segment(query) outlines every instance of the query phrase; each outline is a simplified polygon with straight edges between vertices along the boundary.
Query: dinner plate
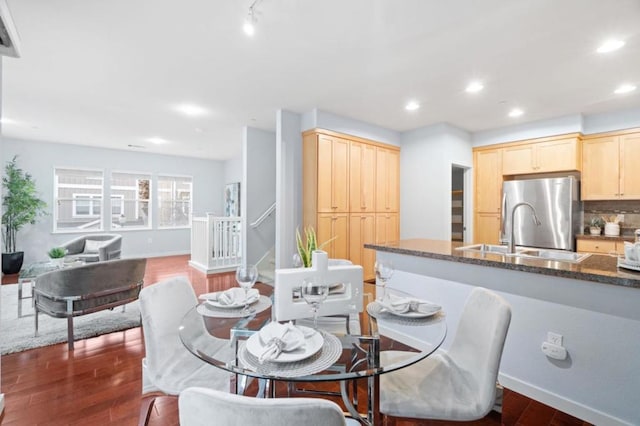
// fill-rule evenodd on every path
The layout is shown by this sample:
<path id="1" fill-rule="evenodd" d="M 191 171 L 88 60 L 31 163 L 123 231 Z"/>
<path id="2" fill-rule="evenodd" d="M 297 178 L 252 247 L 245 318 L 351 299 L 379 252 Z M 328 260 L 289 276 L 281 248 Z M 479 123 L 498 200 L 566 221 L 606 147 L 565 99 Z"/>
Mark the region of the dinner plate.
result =
<path id="1" fill-rule="evenodd" d="M 301 330 L 305 337 L 304 344 L 296 349 L 288 352 L 281 352 L 277 358 L 271 359 L 265 362 L 283 363 L 300 361 L 310 357 L 317 353 L 322 347 L 324 343 L 324 339 L 321 333 L 313 331 L 312 329 L 302 326 L 296 326 Z M 262 342 L 259 332 L 252 335 L 246 342 L 246 350 L 257 358 L 263 353 L 267 346 Z"/>
<path id="2" fill-rule="evenodd" d="M 216 300 L 206 299 L 204 303 L 216 308 L 227 309 L 235 309 L 243 307 L 247 304 L 249 305 L 253 304 L 259 300 L 260 296 L 259 294 L 252 297 L 250 296 L 247 303 L 244 301 L 231 304 L 222 304 Z"/>
<path id="3" fill-rule="evenodd" d="M 426 302 L 421 303 L 418 308 L 418 311 L 412 311 L 401 313 L 395 312 L 383 302 L 378 302 L 383 309 L 390 314 L 395 315 L 400 317 L 411 318 L 425 318 L 434 315 L 439 312 L 442 308 L 441 306 L 433 304 Z"/>

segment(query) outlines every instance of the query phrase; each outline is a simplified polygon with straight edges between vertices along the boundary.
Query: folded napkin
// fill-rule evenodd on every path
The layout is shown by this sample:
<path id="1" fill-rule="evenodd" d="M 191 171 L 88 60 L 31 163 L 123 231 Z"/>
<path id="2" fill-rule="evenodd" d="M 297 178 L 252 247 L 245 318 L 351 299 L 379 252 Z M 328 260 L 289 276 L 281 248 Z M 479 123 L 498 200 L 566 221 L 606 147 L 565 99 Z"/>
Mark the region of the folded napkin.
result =
<path id="1" fill-rule="evenodd" d="M 430 302 L 410 297 L 404 297 L 391 294 L 388 294 L 386 299 L 379 302 L 385 310 L 398 314 L 403 314 L 411 312 L 428 313 L 435 312 L 442 308 L 438 305 L 434 304 Z"/>
<path id="2" fill-rule="evenodd" d="M 281 324 L 277 322 L 272 322 L 263 327 L 259 332 L 259 337 L 264 347 L 263 351 L 257 359 L 261 363 L 275 359 L 283 352 L 288 352 L 300 348 L 305 342 L 305 338 L 304 333 L 291 322 L 285 324 Z"/>
<path id="3" fill-rule="evenodd" d="M 227 290 L 203 294 L 199 296 L 199 300 L 214 301 L 221 305 L 239 305 L 245 303 L 251 303 L 259 298 L 259 293 L 257 289 L 250 289 L 246 294 L 246 301 L 245 298 L 245 290 L 235 287 Z"/>

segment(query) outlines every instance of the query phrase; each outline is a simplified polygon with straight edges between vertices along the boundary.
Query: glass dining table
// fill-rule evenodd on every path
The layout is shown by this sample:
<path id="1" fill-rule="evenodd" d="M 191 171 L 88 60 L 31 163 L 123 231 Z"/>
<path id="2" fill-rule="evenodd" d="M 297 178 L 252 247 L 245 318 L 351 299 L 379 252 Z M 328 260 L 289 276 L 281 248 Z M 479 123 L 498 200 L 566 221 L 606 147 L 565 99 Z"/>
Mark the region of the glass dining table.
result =
<path id="1" fill-rule="evenodd" d="M 261 362 L 251 347 L 258 338 L 257 334 L 272 321 L 270 296 L 261 295 L 258 310 L 248 315 L 240 309 L 236 310 L 209 309 L 204 302 L 188 311 L 180 324 L 179 335 L 184 345 L 189 351 L 202 360 L 236 375 L 236 393 L 244 393 L 239 384 L 248 377 L 258 378 L 264 387 L 264 394 L 259 396 L 275 397 L 275 383 L 279 381 L 289 382 L 289 390 L 299 382 L 333 382 L 339 384 L 341 398 L 350 416 L 365 425 L 382 424 L 379 409 L 379 385 L 380 375 L 404 368 L 426 358 L 439 348 L 446 337 L 447 329 L 444 310 L 428 315 L 396 315 L 385 310 L 378 301 L 370 302 L 360 316 L 361 333 L 345 332 L 316 331 L 310 328 L 299 327 L 312 335 L 305 337 L 309 346 L 319 342 L 320 349 L 311 356 Z M 358 396 L 357 378 L 366 380 L 367 395 L 363 398 Z M 405 357 L 389 357 L 381 356 L 384 351 L 405 351 Z M 344 316 L 345 324 L 349 324 L 349 316 Z M 332 317 L 333 322 L 341 319 Z"/>

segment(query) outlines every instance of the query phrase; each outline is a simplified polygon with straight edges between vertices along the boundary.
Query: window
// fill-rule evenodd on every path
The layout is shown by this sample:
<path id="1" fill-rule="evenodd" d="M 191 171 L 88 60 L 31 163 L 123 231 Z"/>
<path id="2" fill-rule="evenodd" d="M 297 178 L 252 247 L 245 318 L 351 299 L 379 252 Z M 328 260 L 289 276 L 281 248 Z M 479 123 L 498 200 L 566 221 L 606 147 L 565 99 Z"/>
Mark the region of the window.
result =
<path id="1" fill-rule="evenodd" d="M 160 228 L 189 227 L 191 222 L 192 196 L 192 177 L 164 176 L 158 176 L 158 215 Z"/>
<path id="2" fill-rule="evenodd" d="M 54 231 L 95 231 L 103 229 L 101 217 L 103 197 L 103 172 L 98 170 L 91 170 L 56 168 L 54 172 Z"/>
<path id="3" fill-rule="evenodd" d="M 151 205 L 150 201 L 151 179 L 151 175 L 142 173 L 120 172 L 113 172 L 111 176 L 111 229 L 151 229 L 150 213 Z"/>

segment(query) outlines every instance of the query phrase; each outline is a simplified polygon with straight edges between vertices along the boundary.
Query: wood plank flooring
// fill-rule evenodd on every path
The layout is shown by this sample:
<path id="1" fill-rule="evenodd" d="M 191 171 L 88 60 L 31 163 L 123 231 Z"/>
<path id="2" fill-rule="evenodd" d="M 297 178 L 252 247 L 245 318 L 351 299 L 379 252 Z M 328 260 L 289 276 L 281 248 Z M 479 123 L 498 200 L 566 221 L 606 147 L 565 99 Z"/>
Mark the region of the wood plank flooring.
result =
<path id="1" fill-rule="evenodd" d="M 2 357 L 2 391 L 5 395 L 5 411 L 0 420 L 2 426 L 45 425 L 136 425 L 139 412 L 141 389 L 141 360 L 144 355 L 144 344 L 141 329 L 135 328 L 75 342 L 75 351 L 69 354 L 66 343 L 31 350 Z M 469 423 L 428 422 L 400 419 L 396 421 L 397 426 L 421 425 L 426 426 L 442 426 L 448 424 L 486 426 L 506 425 L 529 426 L 551 425 L 556 426 L 587 426 L 588 424 L 509 390 L 505 390 L 502 416 L 494 411 L 484 419 Z M 173 256 L 149 259 L 145 277 L 145 286 L 176 275 L 186 275 L 193 284 L 197 294 L 225 289 L 236 285 L 233 272 L 207 276 L 187 266 L 189 256 Z M 177 399 L 167 397 L 157 399 L 149 424 L 153 426 L 178 425 Z M 16 282 L 17 278 L 9 276 L 3 279 L 3 283 Z"/>

